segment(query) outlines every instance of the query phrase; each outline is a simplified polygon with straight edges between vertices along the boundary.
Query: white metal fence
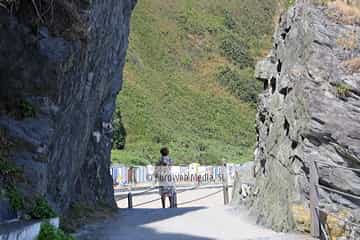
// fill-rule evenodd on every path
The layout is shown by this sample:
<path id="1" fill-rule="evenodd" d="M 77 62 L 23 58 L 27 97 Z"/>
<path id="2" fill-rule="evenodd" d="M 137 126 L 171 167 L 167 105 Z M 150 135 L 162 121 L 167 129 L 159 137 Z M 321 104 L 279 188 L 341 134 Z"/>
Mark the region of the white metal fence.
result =
<path id="1" fill-rule="evenodd" d="M 114 186 L 126 186 L 136 184 L 152 184 L 155 180 L 154 176 L 155 166 L 151 165 L 145 166 L 127 166 L 119 164 L 115 164 L 111 166 L 110 171 L 113 181 Z M 183 176 L 182 179 L 187 179 L 187 181 L 184 180 L 183 182 L 196 181 L 195 178 L 202 182 L 211 182 L 218 183 L 222 182 L 223 168 L 222 166 L 201 166 L 198 164 L 191 164 L 187 166 L 172 166 L 171 168 L 172 174 L 179 176 Z M 229 178 L 229 182 L 232 182 L 235 176 L 235 171 L 241 165 L 231 164 L 227 164 L 227 169 Z M 210 177 L 214 177 L 211 180 Z"/>

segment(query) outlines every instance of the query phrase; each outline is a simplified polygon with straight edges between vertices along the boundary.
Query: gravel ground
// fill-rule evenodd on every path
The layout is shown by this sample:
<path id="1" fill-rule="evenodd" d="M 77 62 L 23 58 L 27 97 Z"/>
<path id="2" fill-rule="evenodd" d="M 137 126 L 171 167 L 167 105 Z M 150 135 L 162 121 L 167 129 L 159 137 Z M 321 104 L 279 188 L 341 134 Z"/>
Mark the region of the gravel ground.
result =
<path id="1" fill-rule="evenodd" d="M 292 234 L 277 233 L 263 227 L 255 225 L 252 219 L 248 217 L 245 211 L 224 206 L 222 193 L 217 189 L 200 189 L 179 193 L 178 198 L 179 208 L 175 209 L 160 209 L 161 204 L 159 200 L 144 205 L 138 206 L 133 209 L 126 209 L 127 205 L 127 198 L 118 202 L 120 208 L 118 213 L 112 218 L 100 223 L 83 228 L 76 236 L 80 240 L 164 240 L 170 239 L 173 240 L 203 240 L 207 239 L 242 240 L 291 240 L 312 239 L 307 236 Z M 150 194 L 145 196 L 140 196 L 134 197 L 134 206 L 159 198 L 158 194 Z"/>

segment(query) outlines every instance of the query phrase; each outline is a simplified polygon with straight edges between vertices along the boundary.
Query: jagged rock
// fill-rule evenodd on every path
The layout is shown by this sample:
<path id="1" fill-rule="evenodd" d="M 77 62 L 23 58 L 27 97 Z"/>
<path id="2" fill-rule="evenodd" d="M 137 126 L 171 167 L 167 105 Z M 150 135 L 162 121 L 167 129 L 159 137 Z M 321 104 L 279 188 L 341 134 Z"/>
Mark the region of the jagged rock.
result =
<path id="1" fill-rule="evenodd" d="M 45 25 L 37 28 L 31 20 L 32 5 L 29 9 L 20 9 L 28 4 L 24 1 L 20 6 L 19 15 L 16 11 L 11 14 L 0 6 L 0 127 L 5 130 L 6 137 L 13 143 L 8 160 L 23 170 L 24 181 L 18 182 L 17 186 L 25 196 L 44 195 L 55 209 L 61 214 L 76 202 L 88 207 L 101 203 L 110 206 L 115 206 L 111 179 L 109 171 L 112 133 L 110 128 L 117 94 L 120 90 L 122 82 L 122 73 L 128 41 L 130 15 L 137 0 L 113 0 L 97 1 L 77 1 L 76 9 L 71 9 L 70 16 L 80 15 L 83 22 L 78 37 L 73 37 L 77 32 L 71 32 L 72 37 L 65 36 L 76 24 L 68 28 L 64 24 L 69 24 L 69 17 L 65 15 L 66 5 L 55 8 L 53 25 L 60 26 L 60 30 L 67 31 L 64 36 L 55 31 L 50 31 Z M 94 137 L 92 133 L 99 133 L 98 137 Z M 59 1 L 54 4 L 66 4 Z M 44 19 L 44 23 L 52 18 Z M 57 19 L 62 21 L 56 25 Z"/>
<path id="2" fill-rule="evenodd" d="M 355 72 L 351 73 L 344 68 L 344 62 L 360 56 L 360 27 L 356 25 L 346 25 L 337 23 L 329 16 L 327 7 L 314 5 L 299 0 L 296 5 L 282 16 L 274 38 L 274 46 L 268 58 L 257 65 L 257 78 L 264 82 L 265 91 L 261 95 L 258 106 L 257 123 L 258 140 L 255 156 L 255 167 L 256 183 L 259 190 L 258 196 L 252 204 L 252 211 L 256 213 L 262 222 L 278 230 L 293 230 L 297 224 L 297 217 L 292 209 L 303 209 L 303 215 L 307 217 L 309 194 L 309 165 L 314 160 L 345 167 L 360 168 L 360 74 Z M 353 171 L 331 167 L 318 163 L 320 182 L 326 186 L 360 196 L 360 174 Z M 360 201 L 345 196 L 320 190 L 321 203 L 352 210 L 360 207 Z M 355 41 L 351 48 L 343 43 L 348 41 Z"/>

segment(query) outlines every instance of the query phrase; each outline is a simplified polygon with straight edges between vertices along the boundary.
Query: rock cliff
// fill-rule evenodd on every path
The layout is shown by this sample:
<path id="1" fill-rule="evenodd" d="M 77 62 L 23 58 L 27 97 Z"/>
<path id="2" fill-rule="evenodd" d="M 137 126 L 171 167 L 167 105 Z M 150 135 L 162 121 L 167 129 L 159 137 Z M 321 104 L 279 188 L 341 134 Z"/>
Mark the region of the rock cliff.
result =
<path id="1" fill-rule="evenodd" d="M 254 172 L 259 193 L 252 204 L 252 209 L 263 223 L 269 225 L 278 230 L 299 229 L 309 231 L 309 169 L 312 162 L 317 161 L 321 184 L 339 191 L 360 196 L 360 172 L 330 166 L 335 165 L 356 169 L 360 169 L 360 29 L 358 17 L 350 18 L 334 5 L 325 6 L 309 4 L 308 1 L 298 1 L 296 5 L 281 17 L 274 39 L 273 48 L 269 56 L 258 64 L 256 74 L 258 79 L 264 82 L 264 90 L 260 98 L 256 123 L 258 138 L 255 154 L 255 163 Z M 343 195 L 320 189 L 321 206 L 330 212 L 340 216 L 356 218 L 356 212 L 359 208 L 359 200 Z M 346 226 L 339 224 L 340 232 L 345 230 Z M 330 225 L 330 215 L 325 221 Z"/>
<path id="2" fill-rule="evenodd" d="M 2 4 L 0 8 L 0 104 L 1 151 L 7 151 L 6 160 L 20 169 L 22 177 L 16 181 L 16 186 L 23 196 L 44 196 L 53 208 L 61 214 L 75 203 L 80 203 L 87 207 L 100 204 L 115 207 L 111 178 L 109 172 L 112 129 L 112 116 L 115 109 L 115 99 L 122 86 L 122 73 L 128 41 L 130 15 L 137 0 L 77 1 L 75 5 L 69 1 L 52 1 L 51 5 L 43 1 L 19 1 L 10 5 Z"/>

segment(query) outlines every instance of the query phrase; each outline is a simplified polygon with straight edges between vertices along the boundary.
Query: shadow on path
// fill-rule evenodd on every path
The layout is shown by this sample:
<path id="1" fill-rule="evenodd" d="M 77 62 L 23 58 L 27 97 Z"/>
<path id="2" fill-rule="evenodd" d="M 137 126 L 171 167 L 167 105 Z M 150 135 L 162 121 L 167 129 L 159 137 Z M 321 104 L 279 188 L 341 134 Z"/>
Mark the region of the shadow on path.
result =
<path id="1" fill-rule="evenodd" d="M 156 209 L 152 208 L 148 208 L 126 209 L 119 209 L 119 212 L 116 217 L 120 220 L 126 218 L 126 225 L 142 225 L 155 222 L 164 220 L 170 218 L 183 215 L 190 212 L 206 209 L 206 207 L 183 207 L 179 208 L 168 208 L 164 209 L 160 208 Z"/>
<path id="2" fill-rule="evenodd" d="M 190 212 L 202 210 L 205 207 L 185 207 L 187 208 L 168 209 L 170 208 L 164 209 L 119 209 L 119 212 L 113 217 L 100 223 L 84 227 L 79 233 L 75 235 L 77 239 L 82 240 L 132 240 L 130 239 L 139 240 L 169 240 L 167 239 L 176 240 L 208 240 L 212 238 L 207 238 L 174 233 L 161 233 L 149 228 L 144 225 L 180 216 Z"/>

